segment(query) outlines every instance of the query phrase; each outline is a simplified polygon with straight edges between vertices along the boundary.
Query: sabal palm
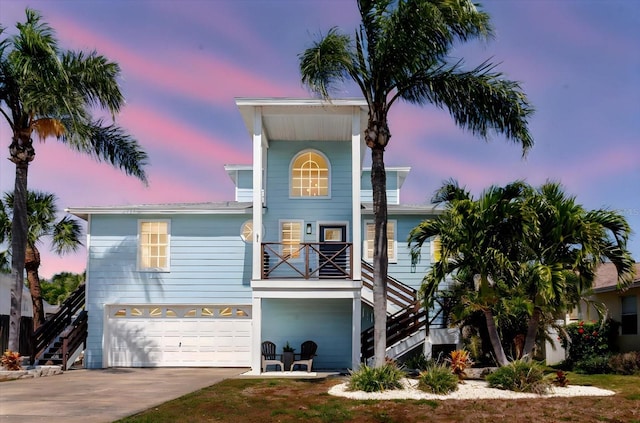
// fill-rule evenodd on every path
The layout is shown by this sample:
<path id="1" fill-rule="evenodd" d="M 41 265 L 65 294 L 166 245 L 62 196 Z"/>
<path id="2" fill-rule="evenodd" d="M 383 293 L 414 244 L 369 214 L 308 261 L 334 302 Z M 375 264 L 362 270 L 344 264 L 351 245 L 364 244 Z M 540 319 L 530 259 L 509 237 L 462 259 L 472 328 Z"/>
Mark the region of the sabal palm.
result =
<path id="1" fill-rule="evenodd" d="M 67 216 L 57 220 L 58 212 L 55 195 L 48 193 L 28 191 L 27 200 L 27 218 L 28 228 L 24 268 L 26 272 L 33 305 L 33 319 L 34 329 L 38 328 L 45 320 L 39 273 L 41 261 L 38 245 L 42 243 L 44 238 L 50 238 L 52 251 L 60 255 L 76 251 L 82 244 L 80 240 L 82 229 L 77 221 Z M 8 192 L 0 202 L 0 242 L 11 241 L 12 235 L 10 223 L 12 219 L 13 208 L 15 199 L 13 193 Z"/>
<path id="2" fill-rule="evenodd" d="M 72 149 L 91 156 L 100 161 L 106 161 L 146 183 L 145 166 L 148 157 L 136 141 L 118 126 L 93 117 L 91 112 L 95 109 L 108 111 L 113 119 L 125 102 L 117 82 L 120 71 L 119 66 L 94 52 L 87 53 L 61 50 L 51 28 L 42 21 L 39 12 L 26 8 L 26 21 L 16 24 L 17 32 L 14 36 L 5 36 L 0 42 L 0 111 L 9 125 L 13 135 L 9 146 L 10 160 L 15 163 L 16 171 L 14 192 L 15 196 L 12 232 L 12 269 L 15 279 L 14 292 L 20 292 L 23 281 L 24 254 L 28 227 L 26 207 L 28 166 L 36 158 L 32 137 L 34 133 L 42 140 L 54 136 Z M 13 295 L 11 305 L 11 321 L 9 334 L 9 348 L 17 351 L 21 295 Z M 0 35 L 5 35 L 5 29 L 0 27 Z"/>
<path id="3" fill-rule="evenodd" d="M 433 237 L 440 237 L 441 259 L 433 265 L 424 278 L 420 293 L 429 307 L 440 284 L 450 275 L 454 275 L 457 282 L 466 286 L 466 296 L 461 300 L 469 310 L 481 311 L 484 315 L 489 336 L 496 359 L 500 365 L 506 364 L 507 360 L 495 321 L 494 308 L 500 300 L 500 293 L 516 283 L 519 267 L 518 255 L 523 241 L 531 230 L 531 219 L 521 200 L 527 184 L 515 182 L 504 187 L 493 186 L 486 190 L 476 199 L 467 191 L 457 186 L 456 182 L 448 182 L 434 196 L 434 202 L 446 202 L 445 212 L 433 219 L 423 221 L 411 231 L 408 240 L 414 259 L 418 258 L 423 244 Z"/>
<path id="4" fill-rule="evenodd" d="M 335 83 L 351 79 L 357 84 L 368 104 L 369 112 L 365 141 L 372 154 L 372 182 L 375 222 L 374 253 L 374 352 L 376 366 L 384 364 L 386 345 L 386 279 L 388 266 L 387 247 L 387 208 L 384 152 L 391 138 L 388 119 L 389 110 L 398 100 L 420 105 L 431 104 L 449 111 L 456 124 L 483 138 L 487 138 L 491 132 L 503 133 L 508 139 L 520 144 L 525 152 L 533 143 L 527 127 L 527 119 L 533 110 L 518 83 L 505 79 L 489 61 L 467 71 L 462 60 L 450 61 L 448 55 L 455 43 L 487 38 L 493 35 L 488 14 L 481 11 L 469 0 L 357 0 L 362 21 L 353 38 L 334 28 L 300 55 L 300 68 L 303 84 L 327 99 Z"/>
<path id="5" fill-rule="evenodd" d="M 527 238 L 526 258 L 527 263 L 523 265 L 523 283 L 527 284 L 529 298 L 532 303 L 534 312 L 530 318 L 524 350 L 524 354 L 530 354 L 534 347 L 540 321 L 543 313 L 555 310 L 566 310 L 573 307 L 592 288 L 598 265 L 606 261 L 614 263 L 617 270 L 620 285 L 628 284 L 633 280 L 634 262 L 626 245 L 631 232 L 630 228 L 625 218 L 617 212 L 609 210 L 587 210 L 577 203 L 575 198 L 566 194 L 559 183 L 547 182 L 537 189 L 530 191 L 527 200 L 527 205 L 535 214 L 537 221 L 537 230 Z"/>

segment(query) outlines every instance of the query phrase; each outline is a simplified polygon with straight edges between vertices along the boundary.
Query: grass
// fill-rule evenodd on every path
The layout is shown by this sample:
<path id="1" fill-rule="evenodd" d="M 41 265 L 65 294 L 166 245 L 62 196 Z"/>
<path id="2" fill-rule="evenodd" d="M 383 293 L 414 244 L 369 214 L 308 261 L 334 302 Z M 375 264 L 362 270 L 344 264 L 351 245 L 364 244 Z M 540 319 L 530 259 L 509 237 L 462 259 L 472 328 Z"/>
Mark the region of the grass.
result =
<path id="1" fill-rule="evenodd" d="M 360 401 L 330 396 L 327 392 L 331 386 L 345 381 L 344 377 L 323 380 L 259 379 L 231 379 L 158 406 L 137 415 L 119 421 L 120 423 L 205 422 L 320 422 L 357 422 L 401 423 L 468 421 L 478 422 L 521 421 L 523 414 L 528 421 L 543 422 L 617 422 L 640 423 L 640 376 L 598 375 L 584 375 L 569 373 L 570 383 L 576 385 L 591 385 L 616 391 L 616 395 L 608 397 L 586 397 L 523 399 L 510 401 L 500 400 L 450 400 L 444 401 L 424 400 Z"/>

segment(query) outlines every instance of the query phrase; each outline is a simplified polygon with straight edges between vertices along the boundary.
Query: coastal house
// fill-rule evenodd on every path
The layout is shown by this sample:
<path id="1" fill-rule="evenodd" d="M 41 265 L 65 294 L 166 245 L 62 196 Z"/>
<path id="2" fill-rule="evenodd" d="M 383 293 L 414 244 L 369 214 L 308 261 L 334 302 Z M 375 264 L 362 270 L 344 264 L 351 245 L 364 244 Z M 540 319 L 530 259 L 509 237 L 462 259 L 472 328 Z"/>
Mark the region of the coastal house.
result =
<path id="1" fill-rule="evenodd" d="M 85 367 L 223 366 L 250 367 L 254 373 L 261 373 L 261 346 L 264 341 L 274 342 L 279 350 L 288 342 L 298 352 L 303 341 L 313 340 L 318 346 L 312 369 L 354 369 L 372 355 L 372 286 L 373 216 L 370 170 L 363 165 L 367 149 L 362 136 L 367 124 L 367 106 L 365 100 L 353 99 L 326 101 L 315 99 L 239 98 L 235 101 L 248 132 L 253 154 L 246 164 L 224 166 L 235 188 L 234 201 L 191 204 L 166 204 L 68 208 L 68 212 L 87 221 L 87 274 L 85 307 L 88 314 L 88 335 L 84 357 Z M 440 211 L 432 205 L 403 205 L 400 201 L 401 188 L 411 169 L 404 167 L 387 167 L 389 260 L 388 299 L 388 356 L 396 357 L 424 344 L 429 328 L 442 326 L 438 310 L 424 310 L 416 299 L 416 291 L 430 265 L 431 245 L 425 245 L 420 264 L 412 265 L 406 239 L 411 228 Z M 457 343 L 446 331 L 436 336 L 440 343 Z"/>

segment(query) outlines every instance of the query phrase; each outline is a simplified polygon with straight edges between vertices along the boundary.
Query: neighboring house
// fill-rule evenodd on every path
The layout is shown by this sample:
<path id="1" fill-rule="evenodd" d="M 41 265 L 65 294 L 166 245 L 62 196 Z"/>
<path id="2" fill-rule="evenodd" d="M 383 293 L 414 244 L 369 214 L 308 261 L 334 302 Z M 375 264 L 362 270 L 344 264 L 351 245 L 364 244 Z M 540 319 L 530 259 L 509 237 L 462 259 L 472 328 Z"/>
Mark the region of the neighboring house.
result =
<path id="1" fill-rule="evenodd" d="M 362 166 L 367 153 L 363 135 L 367 120 L 367 106 L 364 100 L 266 99 L 241 98 L 235 100 L 252 141 L 252 164 L 224 166 L 235 186 L 235 201 L 193 204 L 166 204 L 108 207 L 71 207 L 67 211 L 87 221 L 87 246 L 88 250 L 86 307 L 89 317 L 89 333 L 84 357 L 86 367 L 137 366 L 247 366 L 260 373 L 262 341 L 274 341 L 279 350 L 288 342 L 299 351 L 300 344 L 309 338 L 319 345 L 313 369 L 356 369 L 361 361 L 361 332 L 372 325 L 370 279 L 373 242 L 373 216 L 370 170 Z M 415 292 L 430 265 L 430 245 L 425 246 L 420 264 L 412 266 L 406 240 L 410 230 L 422 220 L 439 212 L 433 205 L 409 206 L 400 205 L 400 190 L 410 168 L 387 167 L 389 275 L 399 282 L 389 289 L 389 298 L 409 293 L 409 302 L 389 300 L 388 315 L 416 308 Z M 415 346 L 413 342 L 399 348 L 396 342 L 394 356 Z"/>
<path id="2" fill-rule="evenodd" d="M 621 290 L 617 288 L 617 275 L 615 267 L 612 263 L 605 263 L 599 267 L 594 285 L 594 293 L 591 299 L 597 303 L 603 304 L 606 308 L 609 317 L 620 323 L 619 334 L 617 341 L 620 352 L 635 351 L 640 351 L 640 339 L 638 310 L 640 309 L 640 263 L 635 264 L 636 273 L 634 281 L 627 289 Z M 579 316 L 579 319 L 597 319 L 597 315 L 592 308 L 585 308 L 586 312 Z"/>

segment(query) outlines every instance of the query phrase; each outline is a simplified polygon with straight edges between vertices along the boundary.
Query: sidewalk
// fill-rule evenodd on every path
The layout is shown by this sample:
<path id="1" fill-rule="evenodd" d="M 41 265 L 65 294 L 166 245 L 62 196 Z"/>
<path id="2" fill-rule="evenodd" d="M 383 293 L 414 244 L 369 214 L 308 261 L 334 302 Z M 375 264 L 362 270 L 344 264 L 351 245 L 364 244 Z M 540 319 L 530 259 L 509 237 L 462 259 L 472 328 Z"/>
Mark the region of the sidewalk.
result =
<path id="1" fill-rule="evenodd" d="M 90 423 L 110 422 L 142 411 L 229 378 L 235 377 L 249 369 L 243 368 L 115 368 L 98 370 L 70 370 L 61 375 L 32 379 L 17 380 L 0 383 L 0 423 L 60 422 L 71 423 Z"/>

